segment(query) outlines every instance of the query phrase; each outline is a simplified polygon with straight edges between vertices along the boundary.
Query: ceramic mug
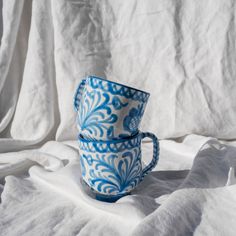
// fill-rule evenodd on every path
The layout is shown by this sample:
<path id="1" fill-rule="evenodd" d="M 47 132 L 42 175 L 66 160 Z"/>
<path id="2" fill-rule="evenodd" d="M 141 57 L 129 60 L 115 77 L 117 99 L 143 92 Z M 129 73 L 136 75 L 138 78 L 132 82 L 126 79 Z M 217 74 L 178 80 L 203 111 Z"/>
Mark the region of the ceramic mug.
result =
<path id="1" fill-rule="evenodd" d="M 84 138 L 92 140 L 112 140 L 132 136 L 137 134 L 142 117 L 150 94 L 146 92 L 107 80 L 93 76 L 90 76 L 81 82 L 77 89 L 74 99 L 74 106 L 77 112 L 77 125 L 79 132 Z"/>
<path id="2" fill-rule="evenodd" d="M 157 164 L 159 156 L 159 143 L 157 138 L 154 134 L 147 132 L 143 133 L 139 133 L 132 137 L 125 139 L 106 141 L 96 141 L 83 139 L 80 135 L 78 139 L 80 156 L 80 162 L 82 177 L 85 182 L 96 193 L 97 199 L 111 202 L 115 201 L 121 197 L 130 193 L 143 179 Z M 142 139 L 148 137 L 153 141 L 153 156 L 150 164 L 143 168 L 142 163 L 141 143 Z"/>

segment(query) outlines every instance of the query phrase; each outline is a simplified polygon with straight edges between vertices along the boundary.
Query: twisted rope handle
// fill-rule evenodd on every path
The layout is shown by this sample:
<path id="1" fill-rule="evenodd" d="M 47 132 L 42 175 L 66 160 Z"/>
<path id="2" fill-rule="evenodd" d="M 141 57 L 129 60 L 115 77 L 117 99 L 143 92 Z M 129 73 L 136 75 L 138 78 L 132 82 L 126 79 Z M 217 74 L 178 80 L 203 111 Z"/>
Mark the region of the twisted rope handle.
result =
<path id="1" fill-rule="evenodd" d="M 152 140 L 153 144 L 153 157 L 150 163 L 143 169 L 142 173 L 141 180 L 149 173 L 150 173 L 152 169 L 156 166 L 159 159 L 159 143 L 158 139 L 153 133 L 145 132 L 146 133 L 142 133 L 142 139 L 146 137 L 150 138 Z"/>

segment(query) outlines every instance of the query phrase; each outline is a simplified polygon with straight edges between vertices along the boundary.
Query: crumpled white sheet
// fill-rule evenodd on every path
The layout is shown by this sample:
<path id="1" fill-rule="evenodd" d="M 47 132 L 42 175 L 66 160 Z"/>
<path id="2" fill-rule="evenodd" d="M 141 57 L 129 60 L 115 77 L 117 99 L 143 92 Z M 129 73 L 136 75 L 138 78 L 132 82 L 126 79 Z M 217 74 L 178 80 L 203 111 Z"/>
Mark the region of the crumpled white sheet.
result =
<path id="1" fill-rule="evenodd" d="M 236 138 L 236 97 L 235 0 L 190 0 L 182 1 L 166 0 L 94 1 L 76 0 L 0 0 L 3 6 L 0 16 L 0 128 L 0 190 L 1 197 L 0 210 L 0 235 L 91 235 L 142 235 L 235 235 L 235 195 L 235 178 L 236 154 L 235 147 L 222 145 L 215 139 L 207 138 L 201 135 L 228 140 Z M 72 102 L 76 87 L 83 77 L 89 74 L 93 74 L 149 91 L 151 95 L 142 124 L 141 130 L 155 132 L 162 139 L 181 137 L 175 141 L 162 140 L 160 161 L 157 167 L 131 195 L 121 199 L 117 203 L 109 204 L 95 201 L 90 193 L 82 188 L 80 180 L 77 145 L 75 140 L 77 133 Z M 149 143 L 143 145 L 144 161 L 148 163 L 150 156 Z M 187 135 L 194 133 L 199 135 Z"/>
<path id="2" fill-rule="evenodd" d="M 234 175 L 234 168 L 236 164 L 236 147 L 220 144 L 218 140 L 191 135 L 186 138 L 182 143 L 178 143 L 167 141 L 161 141 L 161 156 L 159 165 L 138 187 L 131 195 L 123 198 L 113 204 L 96 201 L 93 195 L 80 181 L 79 155 L 76 140 L 64 143 L 54 142 L 49 142 L 40 149 L 15 153 L 1 154 L 0 161 L 9 160 L 13 162 L 9 166 L 4 189 L 2 194 L 0 208 L 0 235 L 114 235 L 193 235 L 235 235 L 236 227 L 235 223 L 236 215 L 236 179 Z M 144 161 L 147 162 L 151 155 L 150 144 L 146 143 L 143 150 Z M 16 176 L 8 175 L 11 171 L 11 166 L 18 165 L 18 172 Z M 32 160 L 28 176 L 25 175 L 29 166 L 26 159 Z M 167 162 L 173 163 L 170 171 L 165 168 Z M 178 154 L 179 150 L 185 162 L 178 161 Z M 35 161 L 41 165 L 36 165 Z"/>

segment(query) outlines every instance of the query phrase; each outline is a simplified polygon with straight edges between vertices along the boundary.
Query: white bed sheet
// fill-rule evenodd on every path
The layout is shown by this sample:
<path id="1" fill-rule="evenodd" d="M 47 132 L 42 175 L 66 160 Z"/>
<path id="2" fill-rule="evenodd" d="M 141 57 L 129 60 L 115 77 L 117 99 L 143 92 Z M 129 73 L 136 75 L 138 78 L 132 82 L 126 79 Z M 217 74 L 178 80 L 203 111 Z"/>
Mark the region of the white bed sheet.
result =
<path id="1" fill-rule="evenodd" d="M 235 220 L 236 216 L 236 180 L 234 173 L 236 146 L 220 144 L 217 140 L 194 135 L 189 135 L 180 143 L 169 141 L 161 141 L 161 153 L 159 165 L 155 169 L 138 187 L 132 194 L 121 199 L 114 203 L 106 203 L 95 200 L 93 194 L 81 183 L 79 163 L 79 155 L 76 141 L 70 141 L 63 143 L 53 141 L 49 142 L 39 149 L 5 154 L 0 154 L 0 160 L 12 163 L 1 167 L 0 173 L 7 176 L 1 198 L 0 211 L 0 235 L 125 235 L 234 235 L 236 230 Z M 143 149 L 143 161 L 147 163 L 151 154 L 151 145 L 145 142 Z"/>

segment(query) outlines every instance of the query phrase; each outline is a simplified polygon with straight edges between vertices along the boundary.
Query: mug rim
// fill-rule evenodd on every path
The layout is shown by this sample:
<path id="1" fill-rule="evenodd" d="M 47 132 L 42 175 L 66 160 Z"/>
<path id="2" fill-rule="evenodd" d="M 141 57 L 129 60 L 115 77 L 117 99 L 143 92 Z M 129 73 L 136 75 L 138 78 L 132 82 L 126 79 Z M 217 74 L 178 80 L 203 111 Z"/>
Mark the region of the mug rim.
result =
<path id="1" fill-rule="evenodd" d="M 137 132 L 135 135 L 122 138 L 117 139 L 105 140 L 92 140 L 84 138 L 80 133 L 77 138 L 78 140 L 79 141 L 85 143 L 99 143 L 106 144 L 111 143 L 111 144 L 115 143 L 119 143 L 128 142 L 138 138 L 142 135 L 142 132 L 138 131 Z"/>
<path id="2" fill-rule="evenodd" d="M 149 98 L 150 94 L 151 93 L 142 90 L 140 89 L 134 88 L 130 86 L 126 85 L 113 81 L 99 77 L 92 75 L 90 75 L 86 78 L 93 78 L 103 81 L 115 84 L 121 86 L 125 87 L 131 90 L 135 90 L 135 91 L 143 93 L 147 95 L 148 95 Z"/>

